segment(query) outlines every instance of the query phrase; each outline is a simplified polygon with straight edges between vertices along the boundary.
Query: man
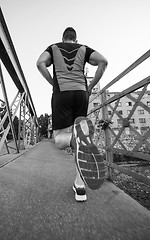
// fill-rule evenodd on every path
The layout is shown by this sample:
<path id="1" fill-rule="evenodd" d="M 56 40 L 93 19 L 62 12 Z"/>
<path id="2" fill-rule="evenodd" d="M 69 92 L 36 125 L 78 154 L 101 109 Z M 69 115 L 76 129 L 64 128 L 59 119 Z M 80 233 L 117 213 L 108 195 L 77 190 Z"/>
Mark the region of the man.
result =
<path id="1" fill-rule="evenodd" d="M 48 136 L 51 140 L 52 138 L 53 133 L 52 126 L 52 115 L 50 115 L 50 117 L 48 119 Z"/>
<path id="2" fill-rule="evenodd" d="M 53 87 L 53 92 L 51 104 L 52 108 L 52 119 L 53 131 L 55 143 L 60 150 L 70 146 L 74 149 L 77 175 L 72 189 L 75 191 L 75 199 L 78 201 L 84 201 L 87 199 L 85 185 L 86 184 L 92 189 L 98 189 L 104 180 L 105 174 L 105 169 L 103 161 L 96 146 L 95 146 L 92 140 L 94 132 L 94 128 L 90 119 L 86 118 L 88 106 L 88 102 L 92 89 L 98 82 L 101 78 L 107 65 L 107 60 L 98 52 L 84 45 L 78 44 L 77 41 L 76 31 L 72 27 L 68 27 L 63 33 L 62 42 L 50 45 L 40 56 L 37 62 L 37 67 L 43 76 Z M 94 77 L 88 87 L 84 72 L 85 62 L 97 67 Z M 53 79 L 47 68 L 51 65 L 53 63 Z"/>

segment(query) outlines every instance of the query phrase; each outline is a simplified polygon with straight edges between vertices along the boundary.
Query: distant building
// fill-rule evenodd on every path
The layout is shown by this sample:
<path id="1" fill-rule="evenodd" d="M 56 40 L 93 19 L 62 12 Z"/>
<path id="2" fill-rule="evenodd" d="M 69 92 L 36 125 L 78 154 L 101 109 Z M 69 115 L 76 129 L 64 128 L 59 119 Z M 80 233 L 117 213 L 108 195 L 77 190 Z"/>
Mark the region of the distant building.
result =
<path id="1" fill-rule="evenodd" d="M 142 91 L 137 91 L 130 94 L 131 98 L 127 95 L 121 98 L 120 99 L 118 106 L 115 111 L 114 114 L 112 109 L 108 106 L 108 118 L 110 118 L 113 113 L 112 122 L 111 127 L 115 130 L 119 129 L 122 125 L 123 121 L 128 117 L 131 112 L 135 102 L 134 100 L 137 99 L 141 92 Z M 138 105 L 133 113 L 129 119 L 130 125 L 140 132 L 145 131 L 147 131 L 150 127 L 150 91 L 148 90 L 143 96 L 140 102 L 143 103 L 140 105 Z M 89 112 L 94 108 L 99 106 L 101 103 L 101 96 L 95 97 L 100 89 L 100 85 L 98 84 L 93 90 L 90 98 L 90 101 L 88 111 Z M 91 116 L 92 121 L 95 123 L 97 114 L 98 114 L 98 120 L 102 119 L 102 111 L 98 112 L 98 110 L 96 113 L 92 113 Z M 111 92 L 107 91 L 107 99 L 111 98 L 114 96 L 119 94 L 119 92 Z M 115 102 L 110 105 L 114 108 L 115 106 Z M 88 81 L 92 81 L 92 78 L 89 78 Z M 144 109 L 141 105 L 144 104 Z M 95 100 L 91 101 L 93 98 Z"/>
<path id="2" fill-rule="evenodd" d="M 150 127 L 150 91 L 147 91 L 143 96 L 140 102 L 144 104 L 145 105 L 144 109 L 142 106 L 138 105 L 135 110 L 131 116 L 129 120 L 130 124 L 133 127 L 137 130 L 141 131 L 140 132 L 148 130 Z M 124 119 L 126 119 L 129 115 L 130 114 L 135 103 L 137 103 L 132 99 L 133 96 L 133 99 L 137 99 L 141 92 L 142 91 L 137 91 L 130 94 L 131 98 L 128 98 L 128 96 L 124 96 L 124 97 L 120 99 L 118 106 L 116 110 L 121 116 Z M 114 114 L 113 119 L 112 118 L 113 122 L 112 127 L 118 129 L 116 128 L 120 128 L 120 125 L 122 125 L 123 120 L 116 115 L 118 114 Z M 115 95 L 119 93 L 120 92 L 107 92 L 107 97 L 110 98 Z M 111 109 L 108 108 L 108 115 L 109 117 L 112 113 Z M 114 108 L 115 103 L 113 103 L 112 105 Z"/>

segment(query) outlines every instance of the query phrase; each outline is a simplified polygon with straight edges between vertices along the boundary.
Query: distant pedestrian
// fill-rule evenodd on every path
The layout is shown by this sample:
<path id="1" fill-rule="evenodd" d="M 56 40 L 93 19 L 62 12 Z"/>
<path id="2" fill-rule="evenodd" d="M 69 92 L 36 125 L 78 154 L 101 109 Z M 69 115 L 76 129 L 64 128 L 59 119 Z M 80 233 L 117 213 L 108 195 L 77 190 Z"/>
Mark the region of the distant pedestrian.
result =
<path id="1" fill-rule="evenodd" d="M 50 115 L 50 117 L 48 119 L 48 129 L 49 133 L 49 137 L 51 140 L 53 135 L 52 122 L 52 115 Z"/>
<path id="2" fill-rule="evenodd" d="M 76 31 L 72 27 L 68 27 L 63 33 L 62 42 L 56 43 L 49 46 L 40 56 L 37 62 L 37 67 L 43 76 L 53 87 L 53 92 L 51 104 L 52 108 L 52 119 L 53 131 L 55 143 L 59 149 L 64 149 L 70 145 L 75 151 L 75 158 L 77 175 L 72 189 L 75 191 L 75 199 L 78 201 L 85 201 L 87 198 L 85 184 L 92 189 L 98 189 L 104 181 L 105 173 L 105 169 L 103 161 L 96 146 L 94 144 L 92 140 L 94 132 L 94 128 L 91 120 L 86 117 L 90 95 L 93 88 L 101 78 L 107 65 L 107 61 L 100 53 L 85 45 L 78 44 L 77 41 Z M 84 72 L 85 62 L 97 67 L 94 78 L 88 86 Z M 47 68 L 52 64 L 53 66 L 53 78 Z"/>

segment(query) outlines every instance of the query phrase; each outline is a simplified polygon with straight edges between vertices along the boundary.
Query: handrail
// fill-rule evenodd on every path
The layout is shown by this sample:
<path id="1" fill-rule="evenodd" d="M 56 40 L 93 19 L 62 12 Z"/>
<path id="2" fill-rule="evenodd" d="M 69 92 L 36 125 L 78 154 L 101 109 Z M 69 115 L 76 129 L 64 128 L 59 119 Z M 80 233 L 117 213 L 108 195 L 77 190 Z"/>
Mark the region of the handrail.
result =
<path id="1" fill-rule="evenodd" d="M 102 89 L 102 93 L 104 91 L 114 84 L 119 80 L 122 78 L 135 68 L 148 58 L 150 57 L 150 50 L 149 50 L 138 59 L 127 68 L 115 78 Z"/>
<path id="2" fill-rule="evenodd" d="M 92 101 L 96 98 L 106 90 L 122 78 L 135 68 L 148 58 L 150 57 L 150 50 L 149 50 L 145 53 L 138 59 L 127 68 L 116 77 L 111 81 L 102 89 L 98 92 L 92 100 Z"/>
<path id="3" fill-rule="evenodd" d="M 130 93 L 132 93 L 132 92 L 137 90 L 142 87 L 145 86 L 145 85 L 150 83 L 150 76 L 149 76 L 144 79 L 135 84 L 128 88 L 117 94 L 113 97 L 112 98 L 107 100 L 103 103 L 99 105 L 99 106 L 92 109 L 88 114 L 89 115 L 94 112 L 103 107 L 106 106 L 111 103 L 125 96 Z M 104 93 L 104 87 L 101 91 L 101 95 L 103 91 Z M 92 100 L 94 100 L 93 98 Z"/>

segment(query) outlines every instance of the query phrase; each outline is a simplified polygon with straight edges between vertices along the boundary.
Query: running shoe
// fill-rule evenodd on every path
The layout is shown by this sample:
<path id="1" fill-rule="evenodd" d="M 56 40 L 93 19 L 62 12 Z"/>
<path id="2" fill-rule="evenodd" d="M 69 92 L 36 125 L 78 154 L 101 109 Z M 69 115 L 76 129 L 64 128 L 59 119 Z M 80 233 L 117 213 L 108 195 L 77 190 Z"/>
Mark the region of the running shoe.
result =
<path id="1" fill-rule="evenodd" d="M 75 184 L 75 183 L 74 181 L 73 189 L 75 193 L 75 197 L 76 201 L 86 201 L 87 199 L 85 187 L 80 187 Z"/>
<path id="2" fill-rule="evenodd" d="M 94 143 L 93 144 L 94 127 L 91 120 L 85 117 L 77 117 L 74 123 L 73 130 L 73 142 L 75 154 L 75 162 L 81 177 L 84 182 L 90 189 L 95 190 L 100 188 L 104 181 L 105 177 L 105 167 L 104 163 L 103 158 L 100 154 L 98 149 Z"/>

